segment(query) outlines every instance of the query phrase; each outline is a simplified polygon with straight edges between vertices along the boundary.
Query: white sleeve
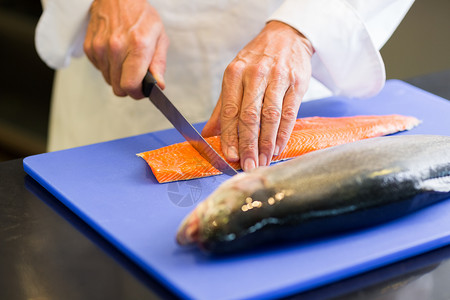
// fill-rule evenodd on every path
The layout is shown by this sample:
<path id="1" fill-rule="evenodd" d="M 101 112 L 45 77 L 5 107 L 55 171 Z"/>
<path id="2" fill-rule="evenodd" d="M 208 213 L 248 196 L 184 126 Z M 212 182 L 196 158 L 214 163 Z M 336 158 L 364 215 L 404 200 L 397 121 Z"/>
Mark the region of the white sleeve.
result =
<path id="1" fill-rule="evenodd" d="M 50 67 L 56 69 L 64 67 L 68 65 L 72 56 L 81 56 L 83 53 L 83 43 L 88 22 L 89 10 L 93 0 L 45 0 L 44 10 L 37 25 L 35 35 L 35 44 L 37 52 L 43 61 Z"/>
<path id="2" fill-rule="evenodd" d="M 309 39 L 315 50 L 312 60 L 313 77 L 322 83 L 336 95 L 341 95 L 351 97 L 369 97 L 375 95 L 384 86 L 385 78 L 385 69 L 379 50 L 390 37 L 415 0 L 286 0 L 273 14 L 268 20 L 277 20 L 285 23 L 297 29 Z"/>

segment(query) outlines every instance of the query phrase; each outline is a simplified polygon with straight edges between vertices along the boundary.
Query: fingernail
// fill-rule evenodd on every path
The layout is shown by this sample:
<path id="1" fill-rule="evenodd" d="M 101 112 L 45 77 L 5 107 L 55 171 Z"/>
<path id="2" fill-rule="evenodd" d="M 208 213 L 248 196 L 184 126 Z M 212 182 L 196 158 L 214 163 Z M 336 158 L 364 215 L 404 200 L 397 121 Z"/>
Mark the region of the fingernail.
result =
<path id="1" fill-rule="evenodd" d="M 274 156 L 279 155 L 280 147 L 277 145 L 276 144 L 273 155 L 276 155 Z"/>
<path id="2" fill-rule="evenodd" d="M 157 82 L 158 86 L 163 90 L 165 89 L 165 82 L 163 76 L 159 74 L 156 74 L 154 77 Z"/>
<path id="3" fill-rule="evenodd" d="M 228 156 L 227 158 L 232 161 L 237 161 L 239 158 L 238 153 L 236 147 L 232 146 L 230 146 L 229 148 L 228 146 L 227 152 Z"/>
<path id="4" fill-rule="evenodd" d="M 247 158 L 244 162 L 244 171 L 246 171 L 246 172 L 251 170 L 255 168 L 256 167 L 255 162 L 253 159 L 249 158 Z"/>
<path id="5" fill-rule="evenodd" d="M 268 162 L 267 161 L 267 156 L 264 154 L 260 154 L 259 157 L 259 166 L 267 166 Z"/>

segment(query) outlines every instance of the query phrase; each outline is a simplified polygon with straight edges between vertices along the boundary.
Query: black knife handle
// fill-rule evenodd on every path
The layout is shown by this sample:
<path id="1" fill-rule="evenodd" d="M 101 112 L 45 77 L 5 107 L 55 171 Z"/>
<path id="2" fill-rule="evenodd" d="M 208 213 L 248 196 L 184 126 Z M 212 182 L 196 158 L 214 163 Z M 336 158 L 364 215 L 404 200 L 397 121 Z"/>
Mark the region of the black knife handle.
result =
<path id="1" fill-rule="evenodd" d="M 142 90 L 143 94 L 147 97 L 150 95 L 151 91 L 153 88 L 157 83 L 156 79 L 153 76 L 148 70 L 143 80 L 142 86 Z"/>

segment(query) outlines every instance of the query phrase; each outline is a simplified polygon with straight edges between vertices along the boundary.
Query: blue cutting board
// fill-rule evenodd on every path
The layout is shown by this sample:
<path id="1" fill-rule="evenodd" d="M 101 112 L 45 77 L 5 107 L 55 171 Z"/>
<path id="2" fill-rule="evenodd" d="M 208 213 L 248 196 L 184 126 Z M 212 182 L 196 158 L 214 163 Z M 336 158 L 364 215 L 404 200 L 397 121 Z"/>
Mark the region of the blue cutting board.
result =
<path id="1" fill-rule="evenodd" d="M 218 259 L 205 256 L 195 248 L 181 248 L 175 242 L 175 235 L 180 221 L 193 209 L 194 205 L 211 193 L 219 184 L 227 179 L 226 175 L 176 183 L 158 184 L 146 163 L 134 154 L 182 141 L 182 137 L 172 129 L 61 151 L 32 156 L 24 159 L 24 170 L 76 214 L 150 274 L 182 298 L 207 299 L 239 299 L 280 297 L 300 292 L 413 256 L 450 243 L 450 201 L 445 201 L 398 220 L 368 229 L 313 241 L 247 254 Z M 450 135 L 450 102 L 397 80 L 389 80 L 380 94 L 370 99 L 346 99 L 334 97 L 302 104 L 299 116 L 339 116 L 389 114 L 402 114 L 415 116 L 424 122 L 418 127 L 402 134 L 431 134 Z"/>

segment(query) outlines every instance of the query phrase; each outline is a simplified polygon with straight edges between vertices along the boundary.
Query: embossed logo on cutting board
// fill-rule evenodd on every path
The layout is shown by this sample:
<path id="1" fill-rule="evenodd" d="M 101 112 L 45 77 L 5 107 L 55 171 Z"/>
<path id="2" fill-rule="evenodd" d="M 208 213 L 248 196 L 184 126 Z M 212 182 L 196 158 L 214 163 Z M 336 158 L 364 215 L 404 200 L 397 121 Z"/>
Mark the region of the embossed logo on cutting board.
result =
<path id="1" fill-rule="evenodd" d="M 202 185 L 199 180 L 192 180 L 190 181 L 182 181 L 169 183 L 167 186 L 167 190 L 168 196 L 172 203 L 180 207 L 188 207 L 192 206 L 197 203 L 200 199 L 203 191 Z"/>

